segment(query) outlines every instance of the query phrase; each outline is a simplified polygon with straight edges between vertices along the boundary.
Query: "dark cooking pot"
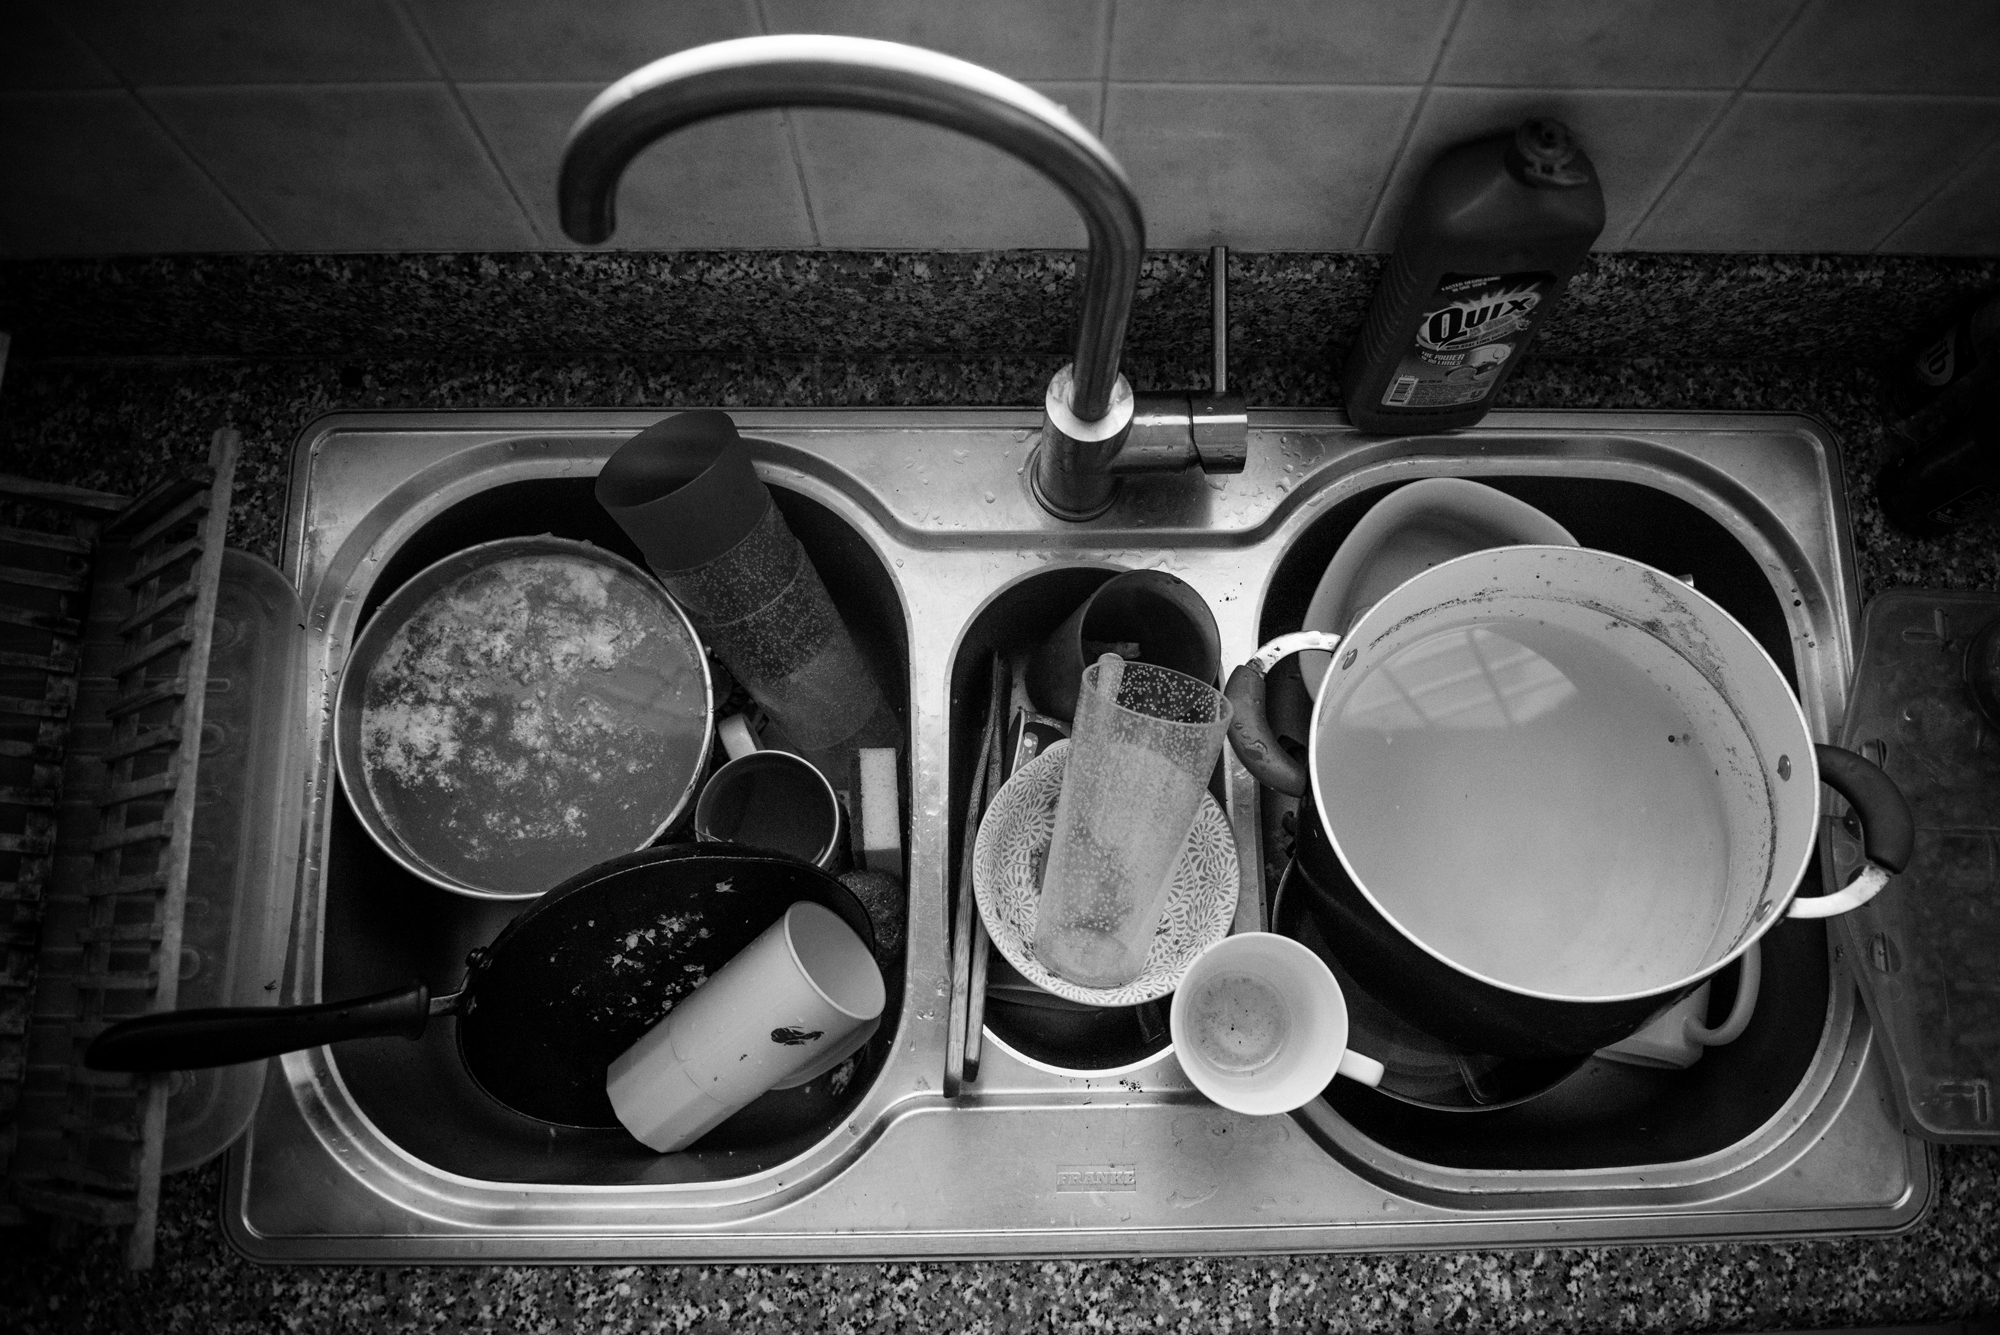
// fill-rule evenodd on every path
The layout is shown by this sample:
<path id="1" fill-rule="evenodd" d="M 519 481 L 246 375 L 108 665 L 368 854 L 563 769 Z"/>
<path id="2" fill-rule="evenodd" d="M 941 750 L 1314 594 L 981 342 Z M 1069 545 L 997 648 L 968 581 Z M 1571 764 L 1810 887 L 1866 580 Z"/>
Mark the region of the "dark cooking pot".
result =
<path id="1" fill-rule="evenodd" d="M 1230 676 L 1231 745 L 1261 782 L 1303 798 L 1299 855 L 1341 964 L 1387 1007 L 1441 1039 L 1496 1056 L 1551 1057 L 1589 1053 L 1628 1036 L 1744 953 L 1782 917 L 1827 917 L 1867 902 L 1908 859 L 1915 835 L 1909 809 L 1889 778 L 1857 755 L 1812 743 L 1803 713 L 1774 662 L 1725 610 L 1674 578 L 1625 558 L 1589 549 L 1525 546 L 1482 551 L 1432 567 L 1390 592 L 1341 637 L 1312 633 L 1280 637 Z M 1335 652 L 1313 713 L 1307 766 L 1279 749 L 1264 720 L 1264 673 L 1281 657 L 1312 647 Z M 1839 893 L 1801 901 L 1793 897 L 1817 841 L 1821 780 L 1846 797 L 1861 820 L 1869 866 Z"/>

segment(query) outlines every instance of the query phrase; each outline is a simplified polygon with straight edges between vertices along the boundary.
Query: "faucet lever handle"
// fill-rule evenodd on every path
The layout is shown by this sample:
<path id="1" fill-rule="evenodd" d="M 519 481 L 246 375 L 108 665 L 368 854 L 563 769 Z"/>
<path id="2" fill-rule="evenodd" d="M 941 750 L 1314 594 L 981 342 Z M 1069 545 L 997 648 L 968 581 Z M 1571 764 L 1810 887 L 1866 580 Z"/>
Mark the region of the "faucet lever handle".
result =
<path id="1" fill-rule="evenodd" d="M 1242 473 L 1247 461 L 1247 411 L 1240 395 L 1197 390 L 1137 393 L 1130 430 L 1106 467 L 1111 474 L 1172 473 L 1198 466 L 1207 474 Z"/>

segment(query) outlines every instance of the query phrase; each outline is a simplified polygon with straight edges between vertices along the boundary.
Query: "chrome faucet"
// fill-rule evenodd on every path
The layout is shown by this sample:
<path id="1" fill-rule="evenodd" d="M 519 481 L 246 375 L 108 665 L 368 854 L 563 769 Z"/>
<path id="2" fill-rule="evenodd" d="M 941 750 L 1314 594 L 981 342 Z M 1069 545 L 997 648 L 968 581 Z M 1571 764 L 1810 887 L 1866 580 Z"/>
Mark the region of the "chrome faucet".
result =
<path id="1" fill-rule="evenodd" d="M 625 168 L 646 146 L 673 131 L 720 115 L 791 106 L 848 108 L 897 114 L 968 134 L 1013 155 L 1048 177 L 1076 207 L 1087 225 L 1088 253 L 1073 361 L 1055 373 L 1047 390 L 1043 430 L 1028 473 L 1035 496 L 1051 514 L 1075 521 L 1093 518 L 1110 508 L 1125 473 L 1171 471 L 1198 464 L 1211 473 L 1242 471 L 1247 430 L 1241 403 L 1220 393 L 1136 396 L 1118 369 L 1144 248 L 1144 221 L 1129 178 L 1101 142 L 1054 102 L 1005 76 L 939 53 L 890 42 L 841 36 L 777 35 L 730 40 L 693 48 L 650 63 L 607 88 L 584 110 L 566 142 L 559 178 L 560 217 L 565 232 L 581 244 L 603 243 L 615 230 L 614 195 Z"/>

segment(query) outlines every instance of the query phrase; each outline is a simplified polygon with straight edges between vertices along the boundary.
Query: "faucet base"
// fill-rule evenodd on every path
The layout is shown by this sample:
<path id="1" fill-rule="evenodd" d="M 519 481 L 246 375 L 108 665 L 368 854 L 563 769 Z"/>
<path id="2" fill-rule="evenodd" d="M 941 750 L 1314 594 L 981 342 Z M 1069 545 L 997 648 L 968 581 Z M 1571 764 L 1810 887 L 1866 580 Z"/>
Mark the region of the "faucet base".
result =
<path id="1" fill-rule="evenodd" d="M 1053 517 L 1072 522 L 1083 522 L 1095 519 L 1108 512 L 1117 501 L 1122 479 L 1101 472 L 1090 473 L 1062 469 L 1056 460 L 1062 446 L 1051 449 L 1050 429 L 1045 425 L 1042 441 L 1030 455 L 1027 472 L 1031 492 L 1038 504 Z M 1044 481 L 1045 473 L 1054 482 L 1053 488 Z"/>
<path id="2" fill-rule="evenodd" d="M 1119 489 L 1119 479 L 1111 473 L 1112 460 L 1118 456 L 1131 430 L 1135 414 L 1135 395 L 1123 374 L 1117 376 L 1104 415 L 1096 421 L 1082 420 L 1070 407 L 1075 387 L 1073 363 L 1060 368 L 1052 377 L 1045 398 L 1041 440 L 1030 459 L 1028 469 L 1033 496 L 1050 515 L 1075 523 L 1098 517 L 1111 508 Z"/>

